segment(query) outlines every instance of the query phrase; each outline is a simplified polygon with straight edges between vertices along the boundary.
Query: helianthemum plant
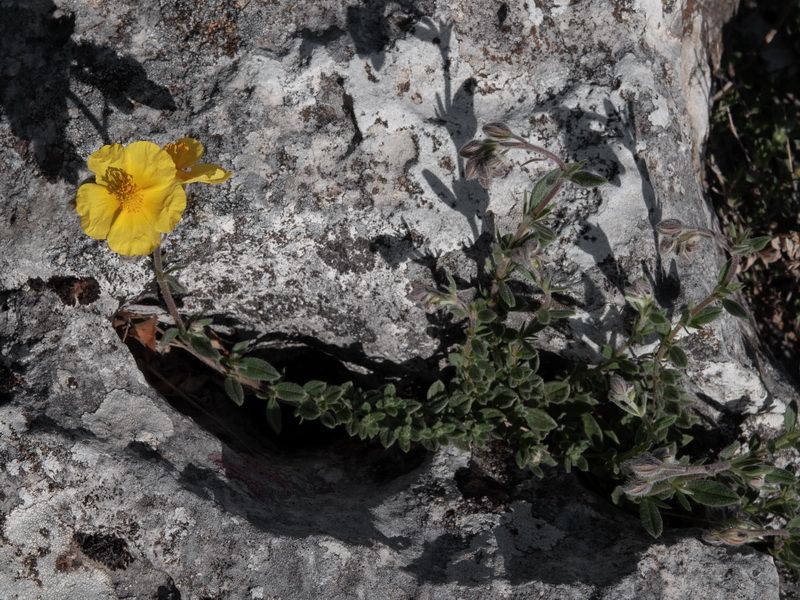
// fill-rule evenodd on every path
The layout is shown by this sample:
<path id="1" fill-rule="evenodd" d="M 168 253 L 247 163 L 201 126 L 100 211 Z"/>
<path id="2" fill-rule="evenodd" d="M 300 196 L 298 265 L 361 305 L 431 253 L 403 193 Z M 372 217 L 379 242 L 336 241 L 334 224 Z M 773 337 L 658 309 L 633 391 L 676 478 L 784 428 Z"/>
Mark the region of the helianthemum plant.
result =
<path id="1" fill-rule="evenodd" d="M 748 233 L 727 236 L 669 218 L 658 225 L 662 253 L 674 252 L 688 264 L 693 249 L 710 239 L 729 256 L 709 295 L 685 306 L 673 317 L 657 302 L 652 283 L 642 279 L 625 289 L 625 298 L 635 314 L 625 341 L 616 347 L 604 344 L 598 364 L 565 361 L 541 368 L 537 334 L 573 313 L 559 302 L 569 290 L 556 284 L 559 273 L 547 259 L 547 247 L 559 238 L 550 221 L 560 191 L 573 185 L 590 189 L 607 183 L 604 178 L 531 143 L 500 122 L 484 126 L 485 137 L 467 142 L 461 149 L 467 179 L 475 177 L 484 188 L 513 167 L 509 156 L 518 150 L 554 162 L 520 198 L 516 229 L 496 233 L 482 281 L 468 290 L 447 274 L 447 286 L 418 286 L 415 296 L 428 310 L 445 311 L 462 326 L 461 338 L 450 346 L 437 380 L 425 389 L 415 385 L 399 390 L 390 382 L 373 389 L 314 380 L 298 385 L 261 358 L 247 356 L 247 340 L 227 348 L 209 331 L 210 321 L 195 315 L 182 319 L 170 290 L 184 291 L 162 264 L 160 248 L 164 235 L 177 225 L 186 206 L 185 186 L 195 182 L 222 183 L 232 174 L 216 164 L 198 164 L 204 148 L 196 139 L 183 138 L 162 148 L 148 142 L 104 146 L 88 159 L 96 180 L 79 187 L 76 204 L 84 231 L 122 255 L 153 254 L 156 278 L 174 324 L 160 329 L 157 317 L 117 316 L 150 351 L 173 347 L 187 351 L 224 377 L 224 392 L 240 406 L 248 393 L 265 402 L 266 419 L 273 431 L 281 433 L 282 405 L 291 407 L 299 420 L 314 420 L 362 439 L 376 438 L 387 448 L 395 445 L 407 452 L 416 443 L 431 451 L 448 444 L 469 451 L 496 439 L 512 450 L 517 465 L 540 477 L 552 466 L 585 471 L 619 503 L 638 507 L 646 529 L 656 537 L 662 532 L 662 509 L 697 514 L 698 506 L 727 507 L 735 520 L 711 524 L 703 539 L 711 543 L 737 544 L 766 539 L 775 541 L 771 552 L 800 572 L 800 485 L 792 471 L 774 466 L 772 456 L 789 448 L 800 450 L 800 429 L 795 402 L 787 409 L 785 433 L 763 442 L 755 437 L 745 445 L 734 443 L 714 457 L 687 455 L 698 418 L 680 381 L 690 359 L 681 347 L 686 332 L 701 329 L 725 313 L 747 319 L 747 311 L 731 298 L 742 286 L 736 279 L 744 256 L 762 250 L 769 238 L 750 238 Z"/>

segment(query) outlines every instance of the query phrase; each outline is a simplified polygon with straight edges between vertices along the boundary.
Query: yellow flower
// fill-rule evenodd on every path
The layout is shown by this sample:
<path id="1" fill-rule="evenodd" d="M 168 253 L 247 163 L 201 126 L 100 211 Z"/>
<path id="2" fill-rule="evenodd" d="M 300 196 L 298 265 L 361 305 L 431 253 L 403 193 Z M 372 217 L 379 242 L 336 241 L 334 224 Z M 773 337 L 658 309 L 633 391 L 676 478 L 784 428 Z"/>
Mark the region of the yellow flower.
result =
<path id="1" fill-rule="evenodd" d="M 204 146 L 195 139 L 186 137 L 165 146 L 164 150 L 172 157 L 176 170 L 176 176 L 182 184 L 197 182 L 210 183 L 214 184 L 226 181 L 233 174 L 214 164 L 197 164 L 204 152 Z"/>
<path id="2" fill-rule="evenodd" d="M 186 206 L 186 196 L 180 181 L 176 177 L 175 164 L 170 155 L 151 142 L 137 141 L 126 147 L 120 144 L 106 145 L 89 157 L 88 166 L 95 174 L 96 183 L 84 183 L 77 191 L 76 208 L 81 218 L 81 226 L 88 236 L 98 239 L 107 239 L 110 249 L 122 255 L 144 255 L 152 253 L 159 244 L 161 233 L 172 231 L 179 221 Z"/>

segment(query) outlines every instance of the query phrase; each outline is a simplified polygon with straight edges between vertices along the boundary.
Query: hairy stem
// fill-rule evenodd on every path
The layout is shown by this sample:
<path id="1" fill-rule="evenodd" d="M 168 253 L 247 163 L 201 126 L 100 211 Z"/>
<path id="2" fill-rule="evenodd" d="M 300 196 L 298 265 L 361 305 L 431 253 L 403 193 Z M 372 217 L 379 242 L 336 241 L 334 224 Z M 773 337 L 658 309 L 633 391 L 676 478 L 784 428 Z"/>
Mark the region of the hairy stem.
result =
<path id="1" fill-rule="evenodd" d="M 165 278 L 165 274 L 163 268 L 163 264 L 161 252 L 161 247 L 159 244 L 152 253 L 157 281 L 161 292 L 169 312 L 173 319 L 178 329 L 181 333 L 185 333 L 185 325 L 178 311 L 168 283 Z"/>

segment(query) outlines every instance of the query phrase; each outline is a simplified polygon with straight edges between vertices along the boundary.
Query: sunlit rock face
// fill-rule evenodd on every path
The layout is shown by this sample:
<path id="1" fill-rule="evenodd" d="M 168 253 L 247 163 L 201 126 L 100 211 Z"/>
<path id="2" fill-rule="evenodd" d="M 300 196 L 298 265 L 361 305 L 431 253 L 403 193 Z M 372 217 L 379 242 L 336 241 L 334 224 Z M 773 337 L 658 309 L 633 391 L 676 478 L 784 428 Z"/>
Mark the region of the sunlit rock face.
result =
<path id="1" fill-rule="evenodd" d="M 688 267 L 659 254 L 655 223 L 673 216 L 693 225 L 714 226 L 697 175 L 707 128 L 710 86 L 709 61 L 734 2 L 717 2 L 704 10 L 687 1 L 370 2 L 97 2 L 40 0 L 4 6 L 0 32 L 0 159 L 3 190 L 0 205 L 0 587 L 9 598 L 482 598 L 533 597 L 634 599 L 666 596 L 777 598 L 777 575 L 769 558 L 747 550 L 735 554 L 702 545 L 693 531 L 649 541 L 634 518 L 618 512 L 565 477 L 534 482 L 508 466 L 502 453 L 396 453 L 334 437 L 317 444 L 271 445 L 260 439 L 221 392 L 213 418 L 185 418 L 150 386 L 111 326 L 111 317 L 122 305 L 154 310 L 150 259 L 124 260 L 82 232 L 72 205 L 77 185 L 89 175 L 85 158 L 104 144 L 149 140 L 162 145 L 189 135 L 205 143 L 207 160 L 236 172 L 225 185 L 189 187 L 189 208 L 163 247 L 190 293 L 180 299 L 183 313 L 204 311 L 231 337 L 252 339 L 274 354 L 301 346 L 368 376 L 410 378 L 435 368 L 442 355 L 442 324 L 410 300 L 412 290 L 450 272 L 466 285 L 480 274 L 494 233 L 515 227 L 523 191 L 550 165 L 532 161 L 485 189 L 465 177 L 458 149 L 490 122 L 502 120 L 529 140 L 610 179 L 597 190 L 565 189 L 556 200 L 557 240 L 548 250 L 558 284 L 571 286 L 563 301 L 577 312 L 540 342 L 569 360 L 596 360 L 598 344 L 618 340 L 626 326 L 622 287 L 644 275 L 655 283 L 659 302 L 676 310 L 712 289 L 720 258 L 709 246 Z M 768 404 L 776 393 L 754 353 L 747 354 L 741 325 L 726 319 L 689 345 L 693 385 L 719 402 L 752 411 Z"/>

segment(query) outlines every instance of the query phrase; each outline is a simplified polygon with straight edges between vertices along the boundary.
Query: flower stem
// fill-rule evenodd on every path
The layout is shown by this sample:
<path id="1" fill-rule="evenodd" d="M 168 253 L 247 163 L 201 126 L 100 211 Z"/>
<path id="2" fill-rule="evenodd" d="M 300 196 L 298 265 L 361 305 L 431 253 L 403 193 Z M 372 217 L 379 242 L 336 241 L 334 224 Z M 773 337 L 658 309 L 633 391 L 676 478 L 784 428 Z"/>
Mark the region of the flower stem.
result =
<path id="1" fill-rule="evenodd" d="M 181 333 L 185 333 L 185 326 L 183 321 L 179 314 L 163 269 L 163 265 L 160 245 L 152 252 L 157 281 L 168 310 L 174 321 L 178 329 Z"/>
<path id="2" fill-rule="evenodd" d="M 554 161 L 562 171 L 566 172 L 567 168 L 565 162 L 557 155 L 539 146 L 530 143 L 518 136 L 515 135 L 511 136 L 521 142 L 520 146 L 527 150 L 540 154 Z"/>

